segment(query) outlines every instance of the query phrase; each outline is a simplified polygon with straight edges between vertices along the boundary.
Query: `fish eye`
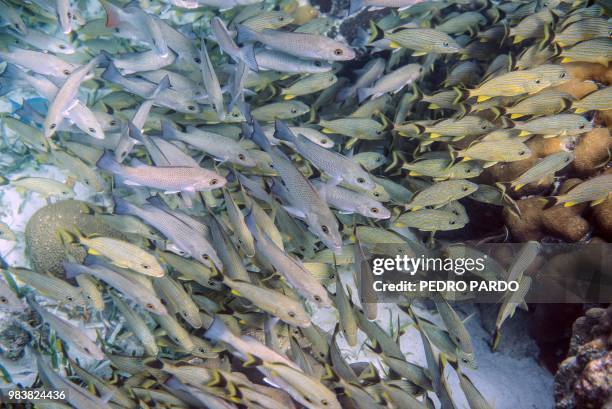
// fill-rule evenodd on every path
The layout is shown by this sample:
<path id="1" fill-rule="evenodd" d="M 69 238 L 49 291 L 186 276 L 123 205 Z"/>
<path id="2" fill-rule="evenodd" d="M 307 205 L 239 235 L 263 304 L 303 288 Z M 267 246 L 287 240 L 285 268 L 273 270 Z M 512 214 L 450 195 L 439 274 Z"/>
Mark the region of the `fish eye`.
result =
<path id="1" fill-rule="evenodd" d="M 334 54 L 337 56 L 339 56 L 343 55 L 344 51 L 342 49 L 338 48 L 334 50 Z"/>
<path id="2" fill-rule="evenodd" d="M 487 124 L 482 124 L 481 126 L 481 130 L 482 129 L 484 130 L 488 128 Z"/>
<path id="3" fill-rule="evenodd" d="M 209 255 L 205 253 L 200 256 L 205 260 L 209 260 Z"/>
<path id="4" fill-rule="evenodd" d="M 284 16 L 281 16 L 277 19 L 282 22 L 282 20 L 283 22 L 285 18 L 284 17 Z"/>
<path id="5" fill-rule="evenodd" d="M 316 61 L 315 60 L 314 65 L 318 67 L 322 66 L 322 65 L 321 61 Z"/>
<path id="6" fill-rule="evenodd" d="M 146 303 L 146 305 L 145 305 L 147 309 L 154 309 L 154 305 L 151 303 Z"/>
<path id="7" fill-rule="evenodd" d="M 579 127 L 579 129 L 584 129 L 585 125 L 583 124 L 582 123 Z"/>
<path id="8" fill-rule="evenodd" d="M 213 280 L 209 280 L 208 283 L 208 285 L 213 286 L 217 283 Z"/>
<path id="9" fill-rule="evenodd" d="M 447 42 L 443 42 L 443 47 L 448 47 L 449 45 L 449 43 Z"/>
<path id="10" fill-rule="evenodd" d="M 94 133 L 97 131 L 93 128 L 88 128 L 89 132 Z"/>
<path id="11" fill-rule="evenodd" d="M 187 317 L 188 315 L 186 311 L 183 311 L 181 312 L 182 316 Z"/>
<path id="12" fill-rule="evenodd" d="M 84 180 L 84 182 L 86 185 L 90 185 L 90 182 L 88 180 Z"/>
<path id="13" fill-rule="evenodd" d="M 469 363 L 469 360 L 468 359 L 464 357 L 463 359 L 462 357 L 462 362 L 467 363 Z"/>
<path id="14" fill-rule="evenodd" d="M 0 303 L 5 304 L 9 303 L 8 302 L 8 299 L 6 297 L 2 296 L 1 298 L 0 296 Z"/>
<path id="15" fill-rule="evenodd" d="M 72 18 L 72 14 L 69 10 L 66 14 L 69 19 Z"/>
<path id="16" fill-rule="evenodd" d="M 64 69 L 66 70 L 63 70 L 63 74 L 66 75 L 70 75 L 70 71 L 68 69 Z"/>
<path id="17" fill-rule="evenodd" d="M 66 49 L 66 46 L 62 44 L 60 44 L 59 43 L 58 48 L 63 50 Z"/>
<path id="18" fill-rule="evenodd" d="M 214 179 L 210 180 L 209 184 L 212 186 L 216 185 L 218 182 L 218 180 L 217 179 Z"/>
<path id="19" fill-rule="evenodd" d="M 50 129 L 55 129 L 57 125 L 54 123 L 53 122 L 50 126 Z"/>
<path id="20" fill-rule="evenodd" d="M 116 120 L 112 120 L 108 123 L 112 126 L 114 126 L 118 123 L 117 122 Z"/>
<path id="21" fill-rule="evenodd" d="M 464 171 L 467 173 L 471 173 L 471 169 L 469 168 L 468 168 Z"/>
<path id="22" fill-rule="evenodd" d="M 71 296 L 68 296 L 66 297 L 69 302 L 73 302 L 74 300 L 75 299 Z"/>
<path id="23" fill-rule="evenodd" d="M 233 117 L 238 118 L 239 116 L 240 115 L 236 112 L 232 112 L 232 114 L 231 114 Z"/>
<path id="24" fill-rule="evenodd" d="M 363 177 L 359 177 L 357 180 L 358 183 L 361 184 L 365 183 L 365 179 Z"/>
<path id="25" fill-rule="evenodd" d="M 379 212 L 378 208 L 373 207 L 373 208 L 370 209 L 373 214 L 377 214 Z"/>
<path id="26" fill-rule="evenodd" d="M 243 161 L 245 160 L 245 155 L 241 153 L 241 154 L 238 155 L 238 158 Z"/>
<path id="27" fill-rule="evenodd" d="M 142 264 L 142 267 L 145 269 L 150 269 L 151 267 L 151 266 L 146 264 Z"/>
<path id="28" fill-rule="evenodd" d="M 187 105 L 187 109 L 191 111 L 195 110 L 195 107 L 193 105 L 189 105 L 188 107 Z"/>
<path id="29" fill-rule="evenodd" d="M 289 317 L 294 318 L 296 315 L 296 313 L 292 311 L 289 311 L 288 314 Z"/>
<path id="30" fill-rule="evenodd" d="M 300 246 L 299 248 L 301 252 L 305 252 L 306 250 L 307 249 L 303 246 Z"/>
<path id="31" fill-rule="evenodd" d="M 291 113 L 296 114 L 297 113 L 297 109 L 295 108 L 291 108 Z"/>
<path id="32" fill-rule="evenodd" d="M 456 223 L 456 221 L 454 220 L 450 220 L 449 223 L 451 225 L 455 225 Z"/>
<path id="33" fill-rule="evenodd" d="M 540 81 L 542 80 L 539 79 L 535 80 L 536 85 L 537 84 L 540 84 L 542 82 Z"/>
<path id="34" fill-rule="evenodd" d="M 324 406 L 327 406 L 328 405 L 328 401 L 326 399 L 322 399 L 321 402 Z"/>
<path id="35" fill-rule="evenodd" d="M 379 162 L 383 159 L 380 157 L 376 157 L 375 160 L 375 162 Z"/>
<path id="36" fill-rule="evenodd" d="M 321 228 L 323 232 L 323 233 L 327 234 L 329 233 L 329 229 L 326 225 L 322 225 Z"/>
<path id="37" fill-rule="evenodd" d="M 420 67 L 419 69 L 419 73 L 422 73 L 423 71 L 423 67 Z"/>
<path id="38" fill-rule="evenodd" d="M 564 73 L 563 71 L 560 75 L 560 78 L 564 78 L 566 75 L 565 71 Z"/>
<path id="39" fill-rule="evenodd" d="M 117 28 L 115 28 L 115 32 L 118 33 L 120 32 L 120 30 L 117 26 Z"/>
<path id="40" fill-rule="evenodd" d="M 194 60 L 195 63 L 199 64 L 201 63 L 201 59 L 199 57 L 195 57 Z"/>
<path id="41" fill-rule="evenodd" d="M 84 347 L 84 351 L 89 354 L 90 354 L 90 350 L 86 347 Z"/>
<path id="42" fill-rule="evenodd" d="M 379 197 L 380 195 L 381 194 L 377 192 L 373 192 L 373 196 L 375 197 Z"/>
<path id="43" fill-rule="evenodd" d="M 319 302 L 322 301 L 321 297 L 318 295 L 316 295 L 313 297 L 315 301 Z"/>
<path id="44" fill-rule="evenodd" d="M 375 134 L 376 133 L 378 135 L 382 134 L 382 130 L 376 130 Z"/>
<path id="45" fill-rule="evenodd" d="M 526 154 L 526 151 L 522 150 L 517 153 L 519 154 L 517 155 L 522 156 Z"/>
<path id="46" fill-rule="evenodd" d="M 464 191 L 468 191 L 469 189 L 469 187 L 467 186 L 463 186 L 462 189 Z"/>
<path id="47" fill-rule="evenodd" d="M 321 139 L 320 142 L 322 144 L 327 144 L 328 140 L 327 142 L 327 139 Z"/>

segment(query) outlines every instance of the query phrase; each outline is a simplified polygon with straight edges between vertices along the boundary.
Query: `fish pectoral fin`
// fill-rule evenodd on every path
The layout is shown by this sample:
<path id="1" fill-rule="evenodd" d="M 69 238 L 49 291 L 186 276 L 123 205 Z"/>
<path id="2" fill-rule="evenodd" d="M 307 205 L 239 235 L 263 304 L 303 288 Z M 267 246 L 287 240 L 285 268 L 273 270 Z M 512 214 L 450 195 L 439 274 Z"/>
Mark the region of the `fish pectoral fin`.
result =
<path id="1" fill-rule="evenodd" d="M 493 166 L 499 162 L 493 161 L 488 161 L 483 164 L 483 168 L 487 168 Z"/>
<path id="2" fill-rule="evenodd" d="M 491 96 L 481 95 L 477 97 L 477 101 L 478 103 L 486 101 L 492 98 Z"/>
<path id="3" fill-rule="evenodd" d="M 524 130 L 520 132 L 518 136 L 521 137 L 527 136 L 531 134 L 529 131 L 526 131 Z"/>
<path id="4" fill-rule="evenodd" d="M 297 96 L 293 95 L 290 95 L 288 94 L 284 96 L 283 99 L 286 100 L 291 100 L 295 98 Z"/>
<path id="5" fill-rule="evenodd" d="M 414 51 L 412 54 L 412 56 L 419 57 L 419 56 L 423 56 L 427 55 L 427 52 L 423 51 Z"/>
<path id="6" fill-rule="evenodd" d="M 573 201 L 570 201 L 563 203 L 563 206 L 566 207 L 571 207 L 577 204 L 578 203 Z"/>

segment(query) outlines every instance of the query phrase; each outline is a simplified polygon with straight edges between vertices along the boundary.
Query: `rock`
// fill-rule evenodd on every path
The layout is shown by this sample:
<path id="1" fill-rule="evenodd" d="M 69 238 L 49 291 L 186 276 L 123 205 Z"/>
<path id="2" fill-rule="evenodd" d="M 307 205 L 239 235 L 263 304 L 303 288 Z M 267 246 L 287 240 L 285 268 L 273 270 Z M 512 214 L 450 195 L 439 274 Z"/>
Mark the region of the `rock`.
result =
<path id="1" fill-rule="evenodd" d="M 574 150 L 575 156 L 573 164 L 574 170 L 581 175 L 589 176 L 597 172 L 599 167 L 608 159 L 608 150 L 612 148 L 612 137 L 608 128 L 596 128 L 591 131 L 583 135 L 579 140 Z"/>
<path id="2" fill-rule="evenodd" d="M 25 232 L 26 250 L 33 269 L 41 273 L 50 272 L 55 275 L 63 275 L 62 262 L 67 259 L 66 248 L 61 241 L 57 233 L 57 229 L 61 228 L 69 230 L 77 229 L 85 235 L 98 234 L 118 238 L 125 238 L 122 234 L 109 226 L 100 219 L 89 213 L 87 209 L 92 207 L 88 203 L 75 200 L 66 200 L 45 206 L 37 211 L 28 221 Z M 83 261 L 86 255 L 85 249 L 77 244 L 69 246 L 68 253 L 79 262 Z"/>
<path id="3" fill-rule="evenodd" d="M 545 236 L 542 230 L 541 215 L 545 202 L 538 197 L 531 197 L 529 198 L 517 201 L 517 205 L 520 210 L 520 216 L 513 211 L 508 207 L 504 207 L 503 214 L 505 222 L 513 236 L 518 241 L 540 240 Z"/>
<path id="4" fill-rule="evenodd" d="M 612 336 L 612 306 L 606 309 L 600 308 L 591 308 L 581 317 L 576 320 L 572 328 L 572 334 L 568 356 L 561 365 L 555 376 L 555 397 L 557 409 L 572 409 L 577 408 L 598 409 L 610 404 L 612 397 L 612 353 L 610 349 L 610 340 Z"/>

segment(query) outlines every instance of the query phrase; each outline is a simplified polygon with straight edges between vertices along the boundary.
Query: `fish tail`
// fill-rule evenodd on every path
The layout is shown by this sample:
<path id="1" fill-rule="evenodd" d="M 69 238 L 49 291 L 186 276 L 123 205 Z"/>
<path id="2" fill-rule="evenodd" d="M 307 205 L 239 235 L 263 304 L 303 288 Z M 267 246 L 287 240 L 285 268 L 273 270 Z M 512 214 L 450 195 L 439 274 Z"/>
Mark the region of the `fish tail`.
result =
<path id="1" fill-rule="evenodd" d="M 355 14 L 358 11 L 362 9 L 365 5 L 365 4 L 364 0 L 350 0 L 349 13 L 349 15 Z"/>
<path id="2" fill-rule="evenodd" d="M 384 32 L 375 22 L 371 20 L 370 23 L 370 32 L 371 30 L 370 36 L 368 39 L 368 44 L 370 44 L 376 41 L 380 40 L 384 38 Z"/>
<path id="3" fill-rule="evenodd" d="M 109 2 L 110 1 L 102 0 L 100 2 L 104 9 L 106 13 L 106 27 L 112 28 L 117 27 L 120 23 L 120 19 L 118 9 L 118 7 Z"/>
<path id="4" fill-rule="evenodd" d="M 361 88 L 357 91 L 359 103 L 361 103 L 372 95 L 373 95 L 374 91 L 374 89 L 372 88 Z"/>
<path id="5" fill-rule="evenodd" d="M 493 120 L 495 120 L 499 118 L 500 116 L 505 115 L 506 111 L 507 110 L 503 107 L 493 107 L 489 109 L 493 114 Z"/>
<path id="6" fill-rule="evenodd" d="M 241 48 L 242 61 L 246 64 L 249 69 L 255 72 L 259 72 L 259 68 L 256 59 L 253 44 L 247 44 Z"/>
<path id="7" fill-rule="evenodd" d="M 543 208 L 543 210 L 545 210 L 555 206 L 558 204 L 559 204 L 560 200 L 558 196 L 549 196 L 544 198 L 544 199 L 546 202 L 546 203 Z"/>
<path id="8" fill-rule="evenodd" d="M 295 143 L 296 139 L 296 136 L 283 121 L 277 119 L 275 122 L 275 127 L 274 136 L 275 138 L 289 142 Z"/>
<path id="9" fill-rule="evenodd" d="M 542 51 L 553 42 L 554 38 L 554 33 L 552 25 L 552 23 L 548 24 L 544 24 L 544 36 L 538 46 L 538 51 Z"/>
<path id="10" fill-rule="evenodd" d="M 453 87 L 453 90 L 456 94 L 457 95 L 453 102 L 453 103 L 457 104 L 469 98 L 470 94 L 469 90 L 465 89 L 462 89 L 458 87 Z"/>
<path id="11" fill-rule="evenodd" d="M 114 211 L 116 214 L 123 215 L 130 214 L 134 213 L 132 211 L 134 207 L 132 204 L 121 198 L 116 195 L 113 195 L 112 198 L 114 206 Z"/>
<path id="12" fill-rule="evenodd" d="M 413 82 L 412 86 L 414 95 L 413 99 L 416 101 L 421 101 L 424 97 L 424 95 L 420 88 L 417 86 L 416 82 Z"/>
<path id="13" fill-rule="evenodd" d="M 247 368 L 250 367 L 255 366 L 259 366 L 263 364 L 263 362 L 261 359 L 250 354 L 249 353 L 248 358 L 243 364 L 243 367 Z"/>
<path id="14" fill-rule="evenodd" d="M 272 147 L 263 130 L 259 122 L 254 119 L 252 125 L 252 130 L 249 134 L 251 139 L 265 151 L 269 153 L 272 151 Z M 249 126 L 246 123 L 245 126 Z"/>
<path id="15" fill-rule="evenodd" d="M 110 82 L 115 83 L 119 83 L 123 78 L 123 77 L 115 65 L 111 62 L 103 73 L 102 72 L 101 78 Z"/>
<path id="16" fill-rule="evenodd" d="M 176 131 L 174 127 L 171 122 L 165 119 L 160 120 L 162 135 L 161 133 L 163 139 L 170 140 L 177 139 Z"/>
<path id="17" fill-rule="evenodd" d="M 122 169 L 121 165 L 115 159 L 113 154 L 109 151 L 105 151 L 101 158 L 100 158 L 96 164 L 97 167 L 103 170 L 118 174 L 121 173 Z"/>
<path id="18" fill-rule="evenodd" d="M 258 33 L 245 26 L 241 24 L 236 25 L 237 32 L 236 41 L 240 43 L 245 43 L 254 42 L 256 41 L 258 37 Z"/>
<path id="19" fill-rule="evenodd" d="M 211 324 L 204 334 L 204 338 L 205 337 L 214 341 L 222 341 L 227 339 L 227 334 L 229 330 L 228 329 L 223 321 L 218 317 L 220 316 L 215 316 Z"/>
<path id="20" fill-rule="evenodd" d="M 164 362 L 157 358 L 152 357 L 154 358 L 148 358 L 144 359 L 143 364 L 148 368 L 159 370 L 162 370 L 164 366 Z"/>

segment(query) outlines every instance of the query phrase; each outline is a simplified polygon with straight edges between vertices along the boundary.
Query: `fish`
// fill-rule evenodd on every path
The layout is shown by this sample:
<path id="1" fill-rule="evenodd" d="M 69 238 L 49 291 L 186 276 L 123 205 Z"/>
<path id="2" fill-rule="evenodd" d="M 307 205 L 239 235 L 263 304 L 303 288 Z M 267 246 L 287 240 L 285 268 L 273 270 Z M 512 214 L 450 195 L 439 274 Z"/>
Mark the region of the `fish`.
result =
<path id="1" fill-rule="evenodd" d="M 554 176 L 555 173 L 569 165 L 574 159 L 574 154 L 571 152 L 561 151 L 547 156 L 539 161 L 535 165 L 511 182 L 510 186 L 515 190 L 519 190 L 527 184 L 536 182 L 540 183 L 549 177 Z"/>
<path id="2" fill-rule="evenodd" d="M 66 400 L 73 406 L 86 409 L 92 409 L 97 408 L 110 409 L 111 407 L 105 400 L 94 395 L 87 391 L 86 389 L 79 387 L 64 377 L 55 372 L 48 361 L 48 358 L 43 356 L 38 352 L 33 352 L 35 357 L 38 371 L 52 386 L 58 390 L 66 390 Z"/>
<path id="3" fill-rule="evenodd" d="M 315 34 L 287 32 L 283 31 L 267 29 L 259 32 L 253 30 L 243 25 L 237 24 L 237 36 L 236 40 L 240 43 L 259 42 L 273 49 L 298 57 L 308 59 L 335 61 L 344 61 L 353 60 L 357 54 L 350 47 L 340 42 L 327 37 Z"/>
<path id="4" fill-rule="evenodd" d="M 290 100 L 296 97 L 315 93 L 323 90 L 331 86 L 337 82 L 337 78 L 333 72 L 324 72 L 322 73 L 315 73 L 297 81 L 288 87 L 281 90 L 281 94 L 285 100 Z"/>
<path id="5" fill-rule="evenodd" d="M 327 183 L 313 183 L 321 195 L 331 207 L 338 209 L 340 212 L 349 214 L 354 213 L 360 214 L 366 217 L 381 220 L 387 219 L 391 217 L 390 211 L 380 203 L 366 196 L 352 190 L 339 186 L 329 186 Z"/>
<path id="6" fill-rule="evenodd" d="M 81 274 L 88 274 L 93 276 L 106 283 L 137 303 L 147 310 L 155 314 L 166 315 L 168 313 L 165 307 L 155 293 L 135 280 L 110 269 L 102 265 L 94 264 L 86 266 L 76 263 L 68 262 L 64 262 L 63 266 L 66 272 L 66 277 L 71 278 Z"/>
<path id="7" fill-rule="evenodd" d="M 412 227 L 424 231 L 429 231 L 433 232 L 438 231 L 449 231 L 463 228 L 465 225 L 459 216 L 449 211 L 438 209 L 422 209 L 402 214 L 391 223 L 395 227 Z"/>
<path id="8" fill-rule="evenodd" d="M 599 18 L 584 18 L 564 25 L 561 31 L 554 33 L 552 41 L 564 48 L 572 46 L 580 42 L 592 39 L 592 38 L 609 36 L 609 24 L 605 19 Z"/>
<path id="9" fill-rule="evenodd" d="M 6 312 L 15 312 L 22 311 L 24 307 L 24 303 L 11 288 L 8 283 L 3 282 L 5 281 L 0 281 L 0 310 Z"/>
<path id="10" fill-rule="evenodd" d="M 77 243 L 86 247 L 88 254 L 95 255 L 100 255 L 106 257 L 115 265 L 122 268 L 126 268 L 144 275 L 152 277 L 161 277 L 165 275 L 165 271 L 162 266 L 153 255 L 140 248 L 140 247 L 126 241 L 104 236 L 96 236 L 86 237 L 77 231 L 71 232 L 59 229 L 57 233 L 64 244 Z"/>
<path id="11" fill-rule="evenodd" d="M 85 355 L 96 360 L 103 360 L 105 355 L 102 349 L 84 333 L 84 331 L 73 324 L 48 311 L 39 304 L 31 296 L 27 301 L 41 317 L 43 321 L 49 325 L 62 340 Z"/>
<path id="12" fill-rule="evenodd" d="M 214 189 L 222 187 L 226 182 L 224 178 L 212 171 L 200 167 L 172 166 L 163 167 L 146 165 L 140 162 L 133 163 L 137 166 L 128 166 L 118 163 L 110 152 L 105 152 L 95 165 L 99 168 L 121 176 L 125 178 L 125 183 L 150 187 L 162 190 L 167 192 L 196 191 Z"/>
<path id="13" fill-rule="evenodd" d="M 292 24 L 295 20 L 293 16 L 283 11 L 269 10 L 258 12 L 256 14 L 245 20 L 239 21 L 236 17 L 233 21 L 233 23 L 239 23 L 246 27 L 255 31 L 262 31 L 266 29 L 278 29 L 286 26 Z"/>
<path id="14" fill-rule="evenodd" d="M 428 28 L 399 27 L 386 31 L 384 31 L 374 23 L 370 26 L 371 32 L 369 43 L 372 44 L 383 39 L 390 39 L 390 48 L 405 48 L 413 50 L 412 56 L 418 57 L 429 53 L 444 54 L 453 54 L 462 51 L 462 47 L 451 37 L 445 33 L 434 29 Z"/>
<path id="15" fill-rule="evenodd" d="M 581 42 L 569 48 L 564 48 L 560 55 L 562 58 L 561 63 L 575 62 L 588 62 L 600 64 L 607 67 L 612 57 L 612 43 L 609 37 L 602 38 L 595 38 Z"/>
<path id="16" fill-rule="evenodd" d="M 284 277 L 286 282 L 316 304 L 322 307 L 331 305 L 331 301 L 323 286 L 312 276 L 300 261 L 286 254 L 272 242 L 265 232 L 260 231 L 256 225 L 253 216 L 249 214 L 246 220 L 249 228 L 255 239 L 256 250 Z"/>
<path id="17" fill-rule="evenodd" d="M 368 172 L 351 160 L 339 154 L 322 147 L 300 134 L 296 136 L 284 122 L 277 120 L 275 123 L 275 131 L 274 136 L 279 139 L 291 142 L 299 153 L 306 158 L 315 166 L 332 178 L 335 185 L 343 181 L 358 188 L 367 190 L 373 188 L 374 184 Z"/>
<path id="18" fill-rule="evenodd" d="M 238 280 L 233 280 L 225 277 L 223 281 L 231 290 L 234 295 L 247 299 L 256 306 L 261 309 L 289 324 L 301 327 L 306 327 L 311 324 L 311 320 L 309 316 L 299 300 L 294 299 L 277 291 L 250 283 Z"/>
<path id="19" fill-rule="evenodd" d="M 523 160 L 528 158 L 532 155 L 532 151 L 522 141 L 515 139 L 505 139 L 503 140 L 490 140 L 478 142 L 467 148 L 456 152 L 457 155 L 465 160 L 480 160 L 485 162 L 484 167 L 488 167 L 499 162 L 511 162 Z"/>
<path id="20" fill-rule="evenodd" d="M 43 125 L 45 137 L 49 138 L 56 132 L 58 123 L 62 120 L 65 111 L 68 111 L 74 103 L 81 84 L 89 73 L 99 64 L 104 61 L 107 57 L 103 54 L 91 60 L 88 64 L 75 69 L 66 79 L 63 84 L 59 89 L 53 101 L 50 105 Z M 94 133 L 96 138 L 104 139 L 104 134 L 99 123 L 90 124 L 89 130 Z"/>
<path id="21" fill-rule="evenodd" d="M 406 204 L 406 209 L 418 210 L 428 206 L 440 206 L 469 195 L 478 189 L 478 185 L 475 184 L 466 180 L 450 180 L 439 182 L 417 193 L 412 199 L 410 203 Z"/>
<path id="22" fill-rule="evenodd" d="M 593 92 L 585 96 L 579 100 L 572 103 L 571 107 L 577 115 L 579 114 L 594 110 L 601 111 L 612 109 L 610 102 L 610 97 L 611 92 L 610 87 L 606 87 L 599 90 Z"/>
<path id="23" fill-rule="evenodd" d="M 591 202 L 591 206 L 596 206 L 606 200 L 611 191 L 612 175 L 608 174 L 603 174 L 584 181 L 580 183 L 565 193 L 557 196 L 551 196 L 547 198 L 547 207 L 563 204 L 564 207 L 570 207 L 580 203 Z"/>
<path id="24" fill-rule="evenodd" d="M 574 97 L 562 91 L 554 90 L 545 90 L 540 93 L 530 96 L 519 101 L 515 104 L 508 108 L 502 109 L 505 115 L 509 114 L 511 119 L 515 119 L 527 116 L 551 116 L 562 112 L 573 106 Z"/>
<path id="25" fill-rule="evenodd" d="M 588 132 L 593 129 L 593 124 L 583 116 L 575 114 L 559 114 L 550 116 L 538 118 L 523 122 L 514 122 L 514 127 L 522 132 L 518 136 L 526 136 L 532 134 L 539 134 L 545 137 L 566 136 L 573 136 Z"/>
<path id="26" fill-rule="evenodd" d="M 258 67 L 254 52 L 253 46 L 250 44 L 240 49 L 233 40 L 228 30 L 223 21 L 219 17 L 214 17 L 211 23 L 211 30 L 220 47 L 237 63 L 241 61 L 242 62 L 253 71 L 258 71 Z"/>
<path id="27" fill-rule="evenodd" d="M 458 346 L 458 350 L 457 355 L 461 364 L 465 365 L 473 369 L 477 368 L 473 346 L 470 336 L 461 319 L 445 299 L 436 292 L 433 297 L 437 309 L 452 339 Z"/>
<path id="28" fill-rule="evenodd" d="M 383 139 L 387 129 L 387 125 L 381 123 L 375 120 L 368 118 L 358 118 L 349 117 L 343 118 L 329 120 L 320 119 L 319 124 L 323 128 L 321 132 L 329 134 L 334 133 L 358 139 L 371 140 L 378 140 Z"/>
<path id="29" fill-rule="evenodd" d="M 179 315 L 194 328 L 201 328 L 203 324 L 199 314 L 199 308 L 189 295 L 177 281 L 176 281 L 167 275 L 162 277 L 158 277 L 153 280 L 153 287 L 160 296 L 169 310 Z"/>
<path id="30" fill-rule="evenodd" d="M 407 64 L 380 78 L 370 87 L 359 88 L 357 91 L 359 100 L 360 103 L 371 97 L 375 98 L 387 93 L 391 93 L 395 94 L 400 92 L 404 87 L 411 84 L 419 78 L 423 72 L 423 66 L 419 64 Z"/>
<path id="31" fill-rule="evenodd" d="M 142 344 L 147 355 L 156 356 L 160 352 L 154 335 L 147 325 L 143 318 L 126 303 L 125 301 L 112 291 L 109 292 L 109 293 L 114 304 L 125 318 L 125 322 Z"/>
<path id="32" fill-rule="evenodd" d="M 40 293 L 63 304 L 79 306 L 85 307 L 85 301 L 79 288 L 74 286 L 59 278 L 46 274 L 42 274 L 23 268 L 10 268 L 8 271 L 18 280 L 35 289 Z"/>
<path id="33" fill-rule="evenodd" d="M 51 54 L 9 46 L 7 51 L 0 51 L 0 59 L 32 71 L 36 73 L 62 79 L 66 79 L 78 66 L 78 65 L 67 62 L 60 58 Z"/>
<path id="34" fill-rule="evenodd" d="M 260 70 L 269 70 L 295 74 L 305 74 L 326 73 L 331 71 L 332 67 L 330 64 L 320 60 L 307 60 L 282 52 L 265 49 L 259 49 L 255 51 L 255 58 L 257 65 Z"/>
<path id="35" fill-rule="evenodd" d="M 297 100 L 289 100 L 291 101 L 275 102 L 254 108 L 251 113 L 254 119 L 264 122 L 272 122 L 278 119 L 283 120 L 291 119 L 299 117 L 309 112 L 310 111 L 310 107 L 302 102 Z"/>
<path id="36" fill-rule="evenodd" d="M 88 275 L 84 274 L 76 277 L 75 278 L 85 298 L 92 308 L 97 311 L 103 311 L 105 307 L 104 299 L 103 298 L 103 294 L 99 287 L 99 283 L 92 277 Z"/>

